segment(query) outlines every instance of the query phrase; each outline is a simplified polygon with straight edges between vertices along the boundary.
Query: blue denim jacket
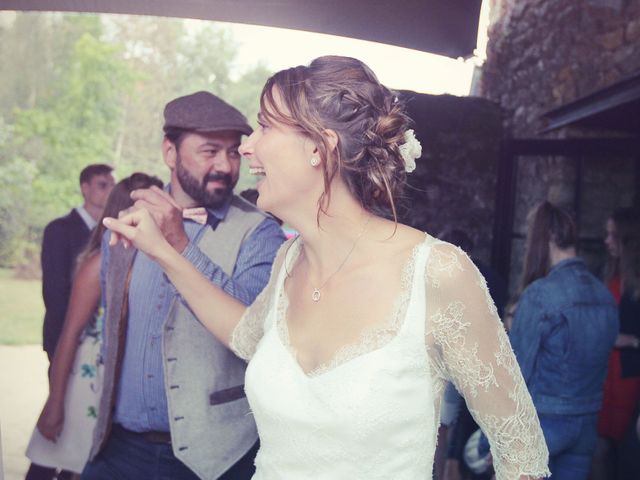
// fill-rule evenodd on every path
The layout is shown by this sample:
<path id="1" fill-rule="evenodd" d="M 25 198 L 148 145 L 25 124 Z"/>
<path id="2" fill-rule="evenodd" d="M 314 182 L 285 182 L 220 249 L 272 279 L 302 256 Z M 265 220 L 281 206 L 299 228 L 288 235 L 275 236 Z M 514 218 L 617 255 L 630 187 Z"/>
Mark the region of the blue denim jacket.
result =
<path id="1" fill-rule="evenodd" d="M 602 282 L 590 273 L 581 259 L 575 257 L 563 261 L 554 266 L 546 276 L 530 284 L 521 295 L 514 318 L 510 338 L 515 353 L 538 413 L 568 415 L 578 415 L 598 412 L 601 405 L 604 380 L 607 372 L 608 358 L 618 333 L 618 316 L 614 299 Z"/>

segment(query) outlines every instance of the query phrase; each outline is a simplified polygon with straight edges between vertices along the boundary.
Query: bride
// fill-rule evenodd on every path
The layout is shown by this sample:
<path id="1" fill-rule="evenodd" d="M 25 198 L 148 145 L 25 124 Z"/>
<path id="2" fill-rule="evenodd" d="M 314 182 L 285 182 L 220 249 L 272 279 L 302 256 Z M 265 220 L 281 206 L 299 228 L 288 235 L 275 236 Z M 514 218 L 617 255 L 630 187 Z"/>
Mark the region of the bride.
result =
<path id="1" fill-rule="evenodd" d="M 396 221 L 396 201 L 420 151 L 400 101 L 380 83 L 368 67 L 356 59 L 334 56 L 317 58 L 311 64 L 280 71 L 267 81 L 262 94 L 258 128 L 241 147 L 253 174 L 260 175 L 258 206 L 287 221 L 300 235 L 284 244 L 275 260 L 269 284 L 249 308 L 206 281 L 165 239 L 147 211 L 140 209 L 104 223 L 114 232 L 111 242 L 131 243 L 157 261 L 202 323 L 248 364 L 245 387 L 261 438 L 254 479 L 414 479 L 431 477 L 442 392 L 447 381 L 454 383 L 490 441 L 497 479 L 539 478 L 548 474 L 548 454 L 535 410 L 482 276 L 461 250 Z M 142 199 L 151 192 L 137 191 L 132 197 Z"/>

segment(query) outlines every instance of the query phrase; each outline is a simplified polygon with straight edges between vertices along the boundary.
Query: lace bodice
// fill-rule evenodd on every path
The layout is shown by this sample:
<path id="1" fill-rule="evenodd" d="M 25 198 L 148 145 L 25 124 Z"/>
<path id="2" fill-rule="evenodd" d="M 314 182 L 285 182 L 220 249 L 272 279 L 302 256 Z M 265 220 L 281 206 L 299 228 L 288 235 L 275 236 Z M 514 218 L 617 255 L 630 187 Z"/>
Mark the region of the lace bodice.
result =
<path id="1" fill-rule="evenodd" d="M 484 279 L 464 252 L 449 244 L 427 237 L 424 243 L 416 247 L 403 271 L 402 290 L 392 314 L 385 325 L 363 332 L 359 342 L 342 347 L 330 362 L 307 374 L 311 378 L 328 372 L 347 362 L 379 349 L 394 340 L 404 324 L 411 291 L 417 281 L 424 290 L 424 364 L 431 381 L 433 409 L 437 416 L 446 382 L 451 381 L 464 396 L 471 413 L 489 438 L 497 479 L 519 479 L 521 475 L 540 477 L 549 474 L 547 466 L 548 453 L 535 411 L 505 332 L 499 320 Z M 265 320 L 273 310 L 277 334 L 293 356 L 288 339 L 286 323 L 287 300 L 283 289 L 278 287 L 284 260 L 293 263 L 300 250 L 289 241 L 281 249 L 276 259 L 269 284 L 245 314 L 233 333 L 231 346 L 239 356 L 247 360 L 253 357 L 265 332 Z M 415 272 L 420 249 L 428 251 L 422 272 Z"/>
<path id="2" fill-rule="evenodd" d="M 416 245 L 413 249 L 409 259 L 402 269 L 400 294 L 397 299 L 388 319 L 380 325 L 374 325 L 363 330 L 357 342 L 345 344 L 338 349 L 330 361 L 321 365 L 306 373 L 310 377 L 318 376 L 356 357 L 379 348 L 395 337 L 402 324 L 410 296 L 412 286 L 411 281 L 414 274 L 415 261 L 421 245 Z M 290 341 L 287 325 L 287 314 L 289 302 L 285 289 L 281 288 L 278 293 L 276 321 L 278 333 L 281 340 L 296 359 L 298 355 Z M 294 249 L 288 258 L 288 263 L 292 263 L 298 255 L 300 244 L 295 244 Z"/>

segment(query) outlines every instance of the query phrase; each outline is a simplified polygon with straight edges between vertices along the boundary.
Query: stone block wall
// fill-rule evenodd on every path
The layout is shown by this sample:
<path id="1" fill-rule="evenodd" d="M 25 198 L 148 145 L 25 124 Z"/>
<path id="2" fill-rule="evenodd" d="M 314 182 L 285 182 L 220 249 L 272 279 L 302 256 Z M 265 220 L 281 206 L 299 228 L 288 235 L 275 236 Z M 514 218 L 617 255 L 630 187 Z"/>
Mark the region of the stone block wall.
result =
<path id="1" fill-rule="evenodd" d="M 599 275 L 603 266 L 605 251 L 603 242 L 605 221 L 613 210 L 621 206 L 633 205 L 635 189 L 635 162 L 634 158 L 612 157 L 607 158 L 593 157 L 584 159 L 582 167 L 583 173 L 581 199 L 581 215 L 578 227 L 580 239 L 579 250 L 592 271 Z M 571 211 L 575 211 L 574 198 L 577 163 L 576 159 L 560 157 L 523 157 L 518 160 L 518 167 L 514 219 L 514 231 L 517 235 L 512 244 L 510 278 L 510 289 L 513 294 L 516 290 L 522 266 L 528 214 L 537 204 L 545 200 L 564 207 Z"/>
<path id="2" fill-rule="evenodd" d="M 533 137 L 546 126 L 540 115 L 550 110 L 612 84 L 640 69 L 640 0 L 492 0 L 487 59 L 482 68 L 480 95 L 499 103 L 505 111 L 506 126 L 515 137 Z"/>
<path id="3" fill-rule="evenodd" d="M 545 126 L 544 113 L 622 80 L 640 69 L 640 0 L 492 0 L 486 63 L 482 69 L 477 89 L 482 97 L 495 101 L 503 108 L 505 131 L 514 138 L 559 138 L 617 136 L 620 132 L 600 131 L 572 127 L 541 134 Z M 605 257 L 601 242 L 606 218 L 613 209 L 631 204 L 634 200 L 636 173 L 635 159 L 611 155 L 584 159 L 580 225 L 581 251 L 595 272 Z M 560 157 L 524 157 L 519 160 L 516 190 L 514 229 L 519 233 L 525 234 L 527 213 L 536 204 L 547 199 L 571 209 L 575 208 L 574 198 L 576 159 Z M 518 238 L 512 243 L 511 271 L 512 292 L 521 267 L 524 240 Z"/>

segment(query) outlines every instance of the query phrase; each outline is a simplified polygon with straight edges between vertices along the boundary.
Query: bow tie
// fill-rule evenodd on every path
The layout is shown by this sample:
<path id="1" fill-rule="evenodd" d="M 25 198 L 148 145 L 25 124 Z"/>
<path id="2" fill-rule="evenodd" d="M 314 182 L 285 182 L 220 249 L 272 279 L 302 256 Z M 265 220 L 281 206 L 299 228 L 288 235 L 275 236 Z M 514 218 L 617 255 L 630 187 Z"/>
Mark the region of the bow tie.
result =
<path id="1" fill-rule="evenodd" d="M 196 207 L 194 208 L 186 208 L 182 210 L 183 219 L 191 220 L 201 225 L 203 225 L 207 222 L 208 214 L 207 210 L 203 207 Z"/>

